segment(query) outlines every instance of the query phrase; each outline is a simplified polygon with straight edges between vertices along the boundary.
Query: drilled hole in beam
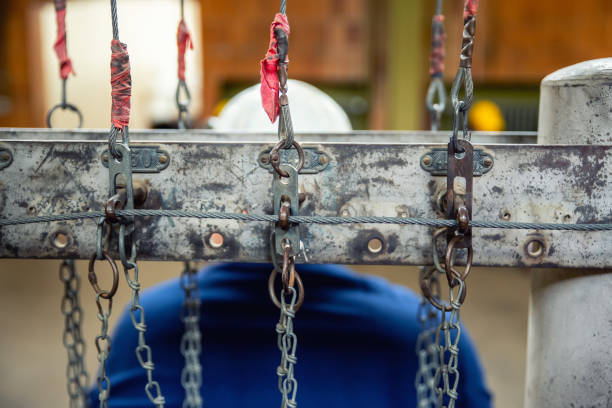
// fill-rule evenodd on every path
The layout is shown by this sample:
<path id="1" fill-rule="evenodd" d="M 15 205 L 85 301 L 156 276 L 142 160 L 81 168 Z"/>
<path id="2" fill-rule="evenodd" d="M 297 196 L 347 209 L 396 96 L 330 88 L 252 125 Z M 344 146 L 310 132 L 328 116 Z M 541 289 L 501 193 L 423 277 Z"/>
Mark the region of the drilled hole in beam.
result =
<path id="1" fill-rule="evenodd" d="M 210 235 L 208 242 L 209 244 L 212 248 L 217 249 L 223 246 L 224 242 L 224 238 L 222 234 L 218 232 L 215 232 Z"/>
<path id="2" fill-rule="evenodd" d="M 69 242 L 69 238 L 67 234 L 63 232 L 59 231 L 53 235 L 51 242 L 57 248 L 61 249 L 66 247 L 67 246 Z"/>
<path id="3" fill-rule="evenodd" d="M 382 251 L 383 247 L 383 243 L 381 239 L 377 238 L 371 238 L 368 242 L 367 247 L 369 252 L 373 254 L 376 254 Z"/>

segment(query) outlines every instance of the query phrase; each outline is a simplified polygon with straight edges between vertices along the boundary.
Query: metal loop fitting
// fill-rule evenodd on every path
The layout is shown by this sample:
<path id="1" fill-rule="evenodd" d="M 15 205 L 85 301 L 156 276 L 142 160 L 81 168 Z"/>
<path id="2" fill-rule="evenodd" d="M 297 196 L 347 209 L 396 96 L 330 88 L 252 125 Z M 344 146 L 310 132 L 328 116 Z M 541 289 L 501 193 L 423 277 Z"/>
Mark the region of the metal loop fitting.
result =
<path id="1" fill-rule="evenodd" d="M 458 235 L 453 237 L 447 246 L 445 260 L 445 268 L 448 281 L 450 288 L 455 287 L 458 283 L 458 281 L 465 281 L 471 271 L 473 260 L 473 246 L 468 246 L 468 254 L 465 268 L 463 272 L 457 271 L 454 267 L 452 260 L 454 253 L 456 244 L 463 239 L 463 235 Z M 465 297 L 465 293 L 459 302 L 462 303 Z"/>
<path id="2" fill-rule="evenodd" d="M 104 259 L 108 262 L 110 266 L 112 271 L 113 279 L 111 287 L 109 290 L 103 290 L 99 287 L 98 282 L 97 276 L 95 272 L 94 265 L 97 257 L 97 253 L 95 253 L 90 257 L 88 271 L 88 279 L 96 294 L 102 298 L 107 299 L 111 299 L 115 294 L 117 290 L 119 278 L 117 265 L 113 259 L 104 251 L 102 253 Z"/>
<path id="3" fill-rule="evenodd" d="M 275 280 L 278 273 L 278 268 L 273 268 L 268 280 L 268 287 L 270 298 L 276 307 L 282 310 L 282 306 L 276 294 L 275 287 Z M 304 300 L 304 289 L 302 281 L 300 276 L 298 272 L 294 269 L 294 265 L 291 266 L 294 272 L 296 286 L 295 290 L 297 290 L 298 294 L 298 299 L 295 305 L 294 313 L 298 311 L 302 305 Z"/>
<path id="4" fill-rule="evenodd" d="M 285 140 L 281 139 L 273 148 L 270 152 L 269 157 L 269 162 L 278 175 L 282 177 L 289 177 L 288 173 L 280 168 L 280 157 L 279 150 L 284 146 Z M 298 142 L 294 140 L 292 146 L 297 150 L 299 160 L 296 168 L 298 173 L 303 168 L 305 160 L 304 152 L 301 146 Z"/>
<path id="5" fill-rule="evenodd" d="M 74 104 L 67 103 L 66 98 L 66 86 L 67 80 L 65 77 L 62 81 L 62 85 L 61 102 L 53 106 L 49 111 L 46 118 L 46 123 L 48 128 L 53 128 L 51 121 L 53 114 L 56 110 L 69 110 L 77 114 L 79 122 L 77 127 L 80 128 L 82 127 L 83 119 L 82 114 L 78 108 Z"/>
<path id="6" fill-rule="evenodd" d="M 431 130 L 435 131 L 439 130 L 441 117 L 446 107 L 446 90 L 443 82 L 440 77 L 433 77 L 429 85 L 426 96 L 426 106 L 430 113 Z M 437 97 L 438 102 L 435 101 Z"/>
<path id="7" fill-rule="evenodd" d="M 122 138 L 122 143 L 129 146 L 129 133 L 128 126 L 126 126 L 121 130 L 117 128 L 113 125 L 111 125 L 108 144 L 108 148 L 110 153 L 116 160 L 121 161 L 122 157 L 122 152 L 118 151 L 116 146 L 117 144 L 117 137 L 120 131 L 121 132 Z"/>

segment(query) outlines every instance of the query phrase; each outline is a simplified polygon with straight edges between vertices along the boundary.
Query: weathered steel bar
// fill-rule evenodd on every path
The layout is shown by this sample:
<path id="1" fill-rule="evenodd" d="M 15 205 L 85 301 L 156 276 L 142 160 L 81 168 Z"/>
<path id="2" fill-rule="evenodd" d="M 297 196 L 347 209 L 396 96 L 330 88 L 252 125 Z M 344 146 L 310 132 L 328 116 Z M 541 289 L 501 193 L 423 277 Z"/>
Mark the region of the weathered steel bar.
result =
<path id="1" fill-rule="evenodd" d="M 448 141 L 448 132 L 361 132 L 327 135 L 298 135 L 306 151 L 306 163 L 298 182 L 305 201 L 301 204 L 300 215 L 343 216 L 369 215 L 444 218 L 438 204 L 445 187 L 444 165 L 434 151 Z M 474 133 L 473 140 L 480 158 L 475 166 L 473 216 L 474 220 L 575 223 L 612 222 L 612 193 L 603 180 L 612 178 L 612 146 L 543 146 L 516 143 L 535 142 L 534 133 Z M 272 176 L 266 154 L 276 141 L 276 135 L 218 133 L 207 131 L 132 131 L 132 144 L 141 146 L 133 156 L 135 180 L 146 183 L 148 191 L 142 208 L 237 212 L 272 214 Z M 73 131 L 29 129 L 0 129 L 0 155 L 11 156 L 11 163 L 0 169 L 0 218 L 7 218 L 102 209 L 107 196 L 108 182 L 104 159 L 107 146 L 107 131 Z M 200 259 L 268 262 L 271 224 L 230 221 L 141 217 L 136 220 L 139 259 L 180 260 Z M 419 265 L 431 263 L 430 229 L 426 227 L 389 225 L 308 225 L 301 225 L 301 238 L 306 249 L 297 260 L 322 263 Z M 612 267 L 609 233 L 498 230 L 474 229 L 474 265 L 515 266 Z M 0 227 L 0 257 L 31 258 L 89 258 L 95 249 L 96 226 L 93 220 Z M 380 240 L 382 247 L 369 245 L 374 238 Z"/>

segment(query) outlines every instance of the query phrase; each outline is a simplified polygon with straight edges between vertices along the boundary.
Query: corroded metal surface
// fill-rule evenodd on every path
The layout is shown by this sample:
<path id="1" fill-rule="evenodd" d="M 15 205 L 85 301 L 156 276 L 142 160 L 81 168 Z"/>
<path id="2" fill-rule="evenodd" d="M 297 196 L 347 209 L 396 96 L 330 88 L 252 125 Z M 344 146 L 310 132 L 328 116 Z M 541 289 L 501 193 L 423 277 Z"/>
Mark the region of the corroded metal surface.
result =
<path id="1" fill-rule="evenodd" d="M 492 156 L 495 164 L 489 173 L 474 179 L 473 218 L 477 220 L 505 220 L 532 222 L 612 222 L 612 146 L 548 146 L 499 144 L 479 145 L 479 140 L 511 142 L 535 139 L 533 134 L 474 134 L 474 144 Z M 303 145 L 324 152 L 330 163 L 320 173 L 300 175 L 299 183 L 305 199 L 300 208 L 300 215 L 364 215 L 420 217 L 443 217 L 437 203 L 446 186 L 446 177 L 433 176 L 421 168 L 420 159 L 427 151 L 441 145 L 409 143 L 427 140 L 446 143 L 449 134 L 441 132 L 365 133 L 335 135 L 299 135 Z M 157 145 L 171 157 L 168 167 L 160 173 L 134 175 L 135 179 L 145 181 L 149 191 L 143 208 L 262 213 L 272 214 L 272 175 L 258 163 L 260 153 L 274 144 L 275 135 L 226 134 L 207 132 L 133 131 L 131 143 Z M 14 163 L 0 171 L 0 217 L 5 218 L 103 209 L 108 193 L 108 170 L 102 165 L 101 156 L 106 148 L 106 131 L 60 131 L 0 129 L 0 142 L 11 150 Z M 139 259 L 268 261 L 271 224 L 228 221 L 143 217 L 136 220 Z M 308 262 L 360 264 L 431 264 L 431 231 L 424 226 L 371 225 L 301 225 L 301 235 Z M 509 266 L 534 265 L 576 267 L 612 267 L 612 235 L 604 232 L 592 233 L 474 229 L 474 265 Z M 88 258 L 95 250 L 96 226 L 93 220 L 0 227 L 0 257 L 37 258 Z M 209 238 L 215 232 L 223 234 L 223 245 L 217 248 L 210 245 Z M 382 240 L 382 249 L 374 252 L 367 248 L 372 237 Z M 63 248 L 58 234 L 69 239 Z"/>

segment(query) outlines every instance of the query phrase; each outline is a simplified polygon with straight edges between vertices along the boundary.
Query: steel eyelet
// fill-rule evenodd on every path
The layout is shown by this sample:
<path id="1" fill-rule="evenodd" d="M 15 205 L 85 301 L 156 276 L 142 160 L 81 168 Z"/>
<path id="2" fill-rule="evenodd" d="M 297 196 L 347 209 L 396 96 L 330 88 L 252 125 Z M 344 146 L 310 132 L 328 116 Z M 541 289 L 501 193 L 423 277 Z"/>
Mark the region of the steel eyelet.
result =
<path id="1" fill-rule="evenodd" d="M 271 299 L 275 306 L 281 309 L 281 304 L 276 295 L 274 285 L 278 270 L 274 267 L 268 279 L 268 285 L 269 295 Z M 294 312 L 298 311 L 302 305 L 304 300 L 304 289 L 302 281 L 300 276 L 293 265 L 295 280 L 297 288 L 296 289 L 298 292 L 298 299 L 295 305 Z"/>

